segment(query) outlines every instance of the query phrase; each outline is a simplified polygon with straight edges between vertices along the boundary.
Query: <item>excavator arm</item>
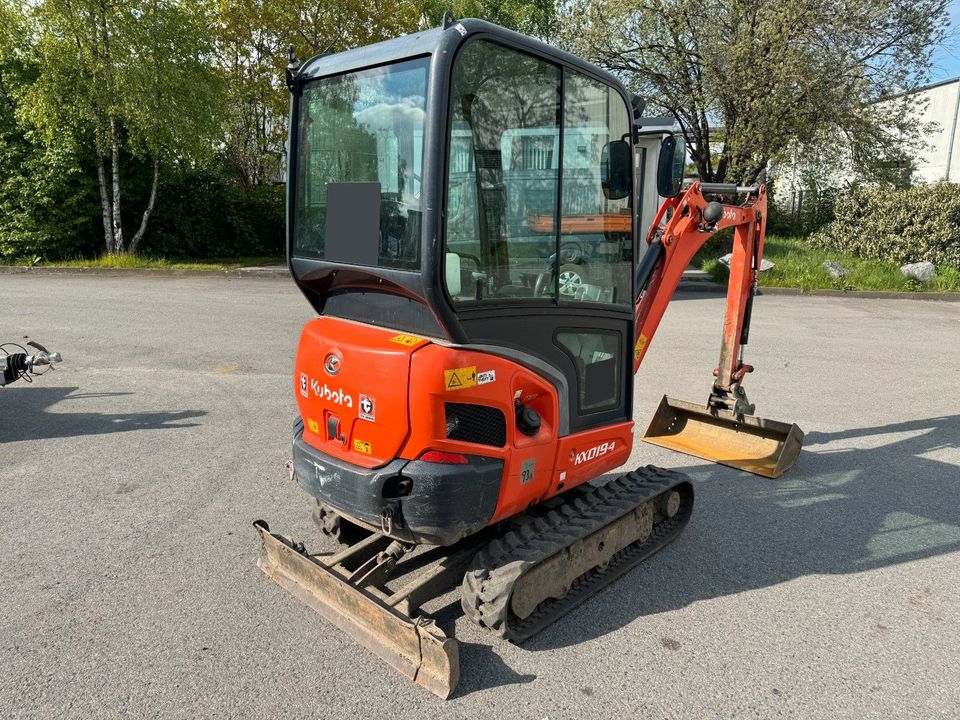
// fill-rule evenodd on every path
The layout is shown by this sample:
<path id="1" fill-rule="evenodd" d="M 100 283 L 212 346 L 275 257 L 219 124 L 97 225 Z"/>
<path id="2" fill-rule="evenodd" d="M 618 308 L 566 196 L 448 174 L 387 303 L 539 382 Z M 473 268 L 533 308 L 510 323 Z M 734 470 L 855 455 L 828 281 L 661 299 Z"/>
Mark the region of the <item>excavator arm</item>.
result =
<path id="1" fill-rule="evenodd" d="M 747 201 L 741 206 L 706 201 L 703 184 L 695 182 L 682 194 L 663 203 L 648 234 L 646 251 L 661 260 L 653 264 L 644 257 L 637 274 L 646 273 L 646 277 L 638 277 L 638 289 L 643 292 L 635 308 L 637 333 L 634 357 L 634 373 L 638 370 L 646 350 L 685 271 L 696 253 L 713 234 L 723 229 L 734 228 L 734 240 L 720 360 L 714 389 L 728 393 L 749 369 L 741 363 L 741 347 L 747 340 L 752 299 L 762 254 L 765 233 L 767 200 L 765 187 L 760 185 L 747 188 Z M 736 192 L 737 188 L 731 185 L 707 185 L 708 190 L 716 188 Z"/>
<path id="2" fill-rule="evenodd" d="M 637 335 L 634 350 L 634 370 L 636 374 L 683 274 L 696 253 L 715 232 L 732 227 L 734 237 L 719 362 L 706 407 L 664 397 L 643 440 L 764 476 L 778 477 L 796 461 L 804 437 L 799 427 L 753 416 L 755 407 L 749 403 L 741 381 L 754 367 L 743 363 L 743 347 L 748 341 L 750 320 L 765 237 L 767 198 L 765 186 L 742 187 L 694 182 L 684 193 L 663 202 L 646 239 L 648 248 L 637 269 L 638 300 L 635 308 Z M 706 200 L 704 192 L 727 195 L 746 194 L 746 200 L 741 206 Z"/>

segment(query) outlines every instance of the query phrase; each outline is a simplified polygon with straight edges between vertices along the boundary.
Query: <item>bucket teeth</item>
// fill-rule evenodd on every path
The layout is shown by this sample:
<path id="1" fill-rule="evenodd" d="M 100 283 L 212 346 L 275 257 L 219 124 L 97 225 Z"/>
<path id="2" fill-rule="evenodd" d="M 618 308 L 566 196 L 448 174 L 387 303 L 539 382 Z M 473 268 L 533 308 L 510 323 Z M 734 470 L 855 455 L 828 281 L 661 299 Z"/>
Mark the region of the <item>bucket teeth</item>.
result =
<path id="1" fill-rule="evenodd" d="M 737 415 L 730 411 L 714 409 L 664 396 L 642 439 L 647 442 L 769 478 L 778 478 L 797 461 L 805 434 L 797 425 L 770 420 L 750 415 Z"/>

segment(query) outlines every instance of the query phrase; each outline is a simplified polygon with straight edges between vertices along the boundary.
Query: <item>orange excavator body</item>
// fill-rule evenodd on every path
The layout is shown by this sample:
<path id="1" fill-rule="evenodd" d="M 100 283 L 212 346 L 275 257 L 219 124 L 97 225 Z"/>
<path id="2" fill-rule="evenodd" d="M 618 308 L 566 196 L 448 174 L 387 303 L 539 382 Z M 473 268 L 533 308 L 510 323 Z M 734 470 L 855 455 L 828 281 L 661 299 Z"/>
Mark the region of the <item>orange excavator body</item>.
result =
<path id="1" fill-rule="evenodd" d="M 692 514 L 694 486 L 684 474 L 649 466 L 591 484 L 626 462 L 633 451 L 633 382 L 684 271 L 705 241 L 720 229 L 733 229 L 734 241 L 720 353 L 705 406 L 663 399 L 643 439 L 758 474 L 776 476 L 793 465 L 803 439 L 798 427 L 756 418 L 741 383 L 753 369 L 743 358 L 762 255 L 767 213 L 766 188 L 682 182 L 685 148 L 671 131 L 645 129 L 641 102 L 613 76 L 567 53 L 483 21 L 445 19 L 443 27 L 300 64 L 292 55 L 285 77 L 292 96 L 288 164 L 288 261 L 293 279 L 319 315 L 303 326 L 291 385 L 298 406 L 290 474 L 316 501 L 315 518 L 323 531 L 347 546 L 326 558 L 256 522 L 261 539 L 260 567 L 286 589 L 402 673 L 443 698 L 453 691 L 459 675 L 458 647 L 419 608 L 460 582 L 462 607 L 469 618 L 507 639 L 520 643 L 679 536 Z M 655 182 L 648 176 L 640 147 L 652 137 L 661 142 Z M 663 200 L 646 234 L 639 224 L 653 184 Z"/>
<path id="2" fill-rule="evenodd" d="M 294 390 L 303 426 L 302 441 L 331 459 L 372 470 L 396 460 L 415 461 L 426 456 L 455 468 L 465 458 L 480 455 L 501 464 L 495 504 L 484 525 L 496 523 L 622 465 L 631 453 L 634 422 L 628 421 L 558 437 L 559 405 L 556 388 L 531 370 L 515 362 L 495 355 L 451 347 L 431 339 L 335 318 L 320 317 L 304 326 L 294 368 Z M 446 428 L 451 405 L 461 407 L 478 406 L 498 414 L 498 444 L 481 444 L 458 438 Z M 504 419 L 514 415 L 517 401 L 537 412 L 541 424 L 529 435 Z M 349 518 L 368 527 L 381 527 L 379 516 L 357 512 Z M 428 538 L 450 544 L 464 536 L 460 531 Z M 449 524 L 456 526 L 454 513 Z M 337 368 L 334 375 L 326 367 Z"/>

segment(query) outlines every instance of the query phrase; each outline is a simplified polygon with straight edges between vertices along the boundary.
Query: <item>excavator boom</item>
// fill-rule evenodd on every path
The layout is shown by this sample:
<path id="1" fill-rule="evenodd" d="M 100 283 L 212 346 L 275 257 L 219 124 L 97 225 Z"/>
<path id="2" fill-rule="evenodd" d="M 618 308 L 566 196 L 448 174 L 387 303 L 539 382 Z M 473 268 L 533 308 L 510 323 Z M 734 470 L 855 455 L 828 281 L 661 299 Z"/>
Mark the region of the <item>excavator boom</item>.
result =
<path id="1" fill-rule="evenodd" d="M 636 373 L 685 269 L 701 246 L 718 230 L 733 229 L 733 247 L 719 361 L 707 403 L 703 406 L 664 396 L 642 439 L 647 442 L 770 478 L 778 477 L 795 463 L 802 445 L 803 433 L 797 425 L 757 418 L 741 384 L 754 367 L 743 362 L 743 348 L 748 342 L 752 306 L 762 259 L 767 213 L 767 199 L 765 185 L 741 188 L 725 185 L 706 185 L 695 182 L 683 193 L 664 202 L 649 232 L 647 253 L 659 260 L 642 263 L 648 274 L 637 284 L 643 291 L 636 308 L 637 337 L 634 352 L 634 369 Z M 741 206 L 706 200 L 705 191 L 736 195 L 741 191 L 747 198 Z"/>

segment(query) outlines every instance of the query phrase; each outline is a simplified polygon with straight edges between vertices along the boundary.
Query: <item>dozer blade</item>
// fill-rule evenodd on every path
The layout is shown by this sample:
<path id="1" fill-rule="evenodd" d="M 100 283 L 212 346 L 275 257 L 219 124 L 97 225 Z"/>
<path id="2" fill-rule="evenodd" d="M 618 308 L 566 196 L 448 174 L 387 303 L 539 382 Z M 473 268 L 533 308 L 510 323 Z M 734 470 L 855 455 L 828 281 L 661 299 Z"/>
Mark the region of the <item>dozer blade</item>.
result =
<path id="1" fill-rule="evenodd" d="M 402 674 L 442 698 L 448 698 L 459 681 L 459 647 L 456 639 L 446 637 L 433 621 L 425 617 L 411 618 L 375 595 L 373 591 L 350 583 L 346 576 L 339 574 L 335 556 L 329 561 L 306 554 L 301 545 L 296 545 L 284 536 L 270 532 L 268 525 L 263 520 L 253 523 L 261 538 L 258 567 L 284 589 L 356 640 Z"/>
<path id="2" fill-rule="evenodd" d="M 710 410 L 705 406 L 669 398 L 664 396 L 642 439 L 647 442 L 769 478 L 778 478 L 794 464 L 801 450 L 804 434 L 798 426 L 748 415 L 738 417 L 729 410 Z"/>

